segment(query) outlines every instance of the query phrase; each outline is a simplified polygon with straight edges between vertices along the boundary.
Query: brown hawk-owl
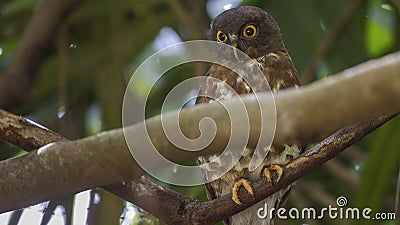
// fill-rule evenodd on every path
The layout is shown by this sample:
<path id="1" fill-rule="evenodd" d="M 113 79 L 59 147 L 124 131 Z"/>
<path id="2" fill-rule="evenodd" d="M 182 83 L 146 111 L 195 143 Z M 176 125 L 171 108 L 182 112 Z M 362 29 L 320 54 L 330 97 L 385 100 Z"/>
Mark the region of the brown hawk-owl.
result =
<path id="1" fill-rule="evenodd" d="M 270 15 L 260 8 L 249 6 L 242 6 L 225 11 L 219 15 L 212 21 L 208 39 L 230 45 L 235 48 L 232 54 L 236 55 L 236 48 L 249 56 L 261 70 L 273 91 L 293 87 L 300 85 L 296 70 L 284 45 L 278 25 Z M 237 192 L 240 188 L 244 188 L 252 195 L 251 183 L 263 176 L 267 177 L 267 182 L 278 182 L 283 172 L 282 166 L 299 155 L 302 150 L 296 143 L 288 143 L 282 146 L 272 146 L 262 164 L 256 169 L 250 172 L 248 168 L 254 150 L 249 147 L 245 149 L 238 163 L 229 171 L 218 179 L 206 184 L 208 198 L 213 199 L 232 192 L 232 200 L 241 205 Z M 201 84 L 196 104 L 222 100 L 233 96 L 232 91 L 236 91 L 239 95 L 269 90 L 261 86 L 251 86 L 236 73 L 220 65 L 213 64 L 207 74 L 207 79 Z M 243 211 L 229 218 L 224 224 L 246 225 L 255 224 L 272 224 L 270 217 L 262 220 L 257 217 L 257 210 L 266 205 L 268 210 L 273 207 L 278 208 L 283 199 L 289 191 L 289 187 L 274 194 L 266 199 Z M 198 158 L 199 164 L 211 162 L 216 155 L 205 155 Z M 230 53 L 220 53 L 221 57 Z M 232 89 L 224 87 L 227 83 Z"/>

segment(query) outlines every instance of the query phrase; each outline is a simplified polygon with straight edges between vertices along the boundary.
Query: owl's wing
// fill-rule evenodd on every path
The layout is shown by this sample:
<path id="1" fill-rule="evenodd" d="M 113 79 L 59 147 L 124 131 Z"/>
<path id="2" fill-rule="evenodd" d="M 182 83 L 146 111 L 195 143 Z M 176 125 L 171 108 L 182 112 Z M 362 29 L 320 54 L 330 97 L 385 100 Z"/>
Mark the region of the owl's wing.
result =
<path id="1" fill-rule="evenodd" d="M 212 199 L 218 198 L 217 197 L 213 188 L 211 184 L 209 183 L 205 183 L 206 191 L 207 198 L 211 200 Z"/>
<path id="2" fill-rule="evenodd" d="M 221 93 L 217 86 L 220 86 L 216 83 L 222 82 L 221 80 L 230 76 L 232 77 L 232 72 L 224 67 L 216 65 L 212 65 L 206 74 L 206 77 L 200 85 L 199 90 L 198 96 L 196 100 L 196 104 L 209 103 L 213 98 L 218 99 L 225 96 L 221 96 Z M 208 199 L 214 199 L 220 197 L 221 190 L 216 190 L 215 188 L 221 185 L 212 185 L 209 183 L 205 183 L 206 192 Z M 209 161 L 205 158 L 209 158 L 204 156 L 203 160 L 199 160 L 199 164 L 204 163 L 204 161 Z M 217 80 L 211 78 L 213 78 L 219 79 Z M 218 182 L 217 180 L 213 182 Z"/>
<path id="3" fill-rule="evenodd" d="M 212 88 L 212 85 L 207 78 L 210 77 L 210 76 L 212 69 L 211 67 L 206 74 L 206 77 L 202 82 L 199 88 L 198 96 L 197 97 L 195 105 L 196 104 L 206 103 L 208 102 L 212 99 L 204 96 L 208 96 L 211 88 Z"/>

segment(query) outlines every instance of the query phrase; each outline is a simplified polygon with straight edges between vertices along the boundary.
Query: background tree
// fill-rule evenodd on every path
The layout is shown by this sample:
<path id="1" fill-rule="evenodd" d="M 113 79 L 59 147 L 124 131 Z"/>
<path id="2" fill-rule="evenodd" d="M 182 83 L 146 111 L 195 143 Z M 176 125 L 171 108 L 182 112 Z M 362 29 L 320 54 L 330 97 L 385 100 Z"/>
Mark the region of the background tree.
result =
<path id="1" fill-rule="evenodd" d="M 177 0 L 127 1 L 48 1 L 5 0 L 0 3 L 1 16 L 0 25 L 0 107 L 28 117 L 60 133 L 71 140 L 121 126 L 121 104 L 124 90 L 130 75 L 144 58 L 160 48 L 181 40 L 202 39 L 217 6 L 213 5 L 218 1 L 181 1 Z M 387 1 L 381 0 L 289 1 L 227 1 L 223 4 L 236 4 L 255 5 L 266 9 L 279 23 L 286 44 L 304 84 L 320 79 L 369 59 L 399 50 L 400 31 L 399 20 L 400 2 L 396 0 Z M 394 211 L 397 176 L 399 172 L 399 151 L 400 141 L 396 137 L 399 133 L 399 119 L 397 118 L 384 126 L 356 145 L 298 182 L 288 202 L 288 207 L 321 206 L 334 205 L 337 196 L 344 195 L 353 205 L 366 206 L 382 211 Z M 132 208 L 120 199 L 101 190 L 92 190 L 88 220 L 90 224 L 117 224 L 124 209 Z M 168 73 L 152 92 L 147 111 L 149 116 L 156 115 L 160 112 L 160 104 L 169 90 L 180 81 L 191 76 L 204 74 L 204 67 L 181 66 Z M 20 149 L 1 142 L 0 158 L 5 159 L 24 154 Z M 199 199 L 205 199 L 203 187 L 171 187 L 180 192 Z M 54 207 L 60 204 L 71 210 L 72 197 L 48 204 L 45 215 L 50 215 Z M 147 213 L 138 213 L 132 223 L 153 223 Z M 333 224 L 338 221 L 304 221 L 308 223 Z M 138 101 L 142 100 L 141 90 L 137 90 Z M 48 16 L 52 20 L 40 20 Z M 143 86 L 147 82 L 144 75 Z M 66 209 L 69 218 L 71 211 Z M 98 195 L 102 201 L 97 203 Z"/>

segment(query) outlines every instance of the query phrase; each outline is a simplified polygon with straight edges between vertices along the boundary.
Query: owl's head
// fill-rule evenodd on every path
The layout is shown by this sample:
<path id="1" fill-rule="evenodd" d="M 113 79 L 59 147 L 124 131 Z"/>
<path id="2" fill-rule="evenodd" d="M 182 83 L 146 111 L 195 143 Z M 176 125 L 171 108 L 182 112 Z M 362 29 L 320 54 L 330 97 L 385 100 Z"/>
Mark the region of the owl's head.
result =
<path id="1" fill-rule="evenodd" d="M 258 7 L 248 6 L 241 6 L 223 12 L 220 14 L 212 21 L 210 30 L 208 34 L 209 35 L 209 39 L 215 41 L 227 44 L 237 48 L 247 54 L 251 58 L 257 58 L 274 51 L 282 49 L 283 43 L 278 25 L 272 17 L 266 12 Z"/>

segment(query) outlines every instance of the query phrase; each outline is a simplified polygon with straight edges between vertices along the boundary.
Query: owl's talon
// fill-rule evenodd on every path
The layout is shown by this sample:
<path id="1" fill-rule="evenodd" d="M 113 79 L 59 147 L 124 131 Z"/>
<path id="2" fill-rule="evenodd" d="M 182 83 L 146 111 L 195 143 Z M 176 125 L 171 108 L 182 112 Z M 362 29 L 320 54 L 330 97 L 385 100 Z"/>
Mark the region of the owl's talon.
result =
<path id="1" fill-rule="evenodd" d="M 272 176 L 270 170 L 268 168 L 264 168 L 263 171 L 263 175 L 267 180 L 268 183 L 272 183 Z"/>
<path id="2" fill-rule="evenodd" d="M 232 199 L 236 204 L 241 205 L 242 205 L 242 203 L 239 199 L 239 195 L 238 195 L 240 187 L 242 187 L 243 186 L 248 193 L 252 195 L 253 195 L 253 191 L 251 186 L 251 182 L 246 179 L 242 178 L 236 182 L 235 183 L 232 189 Z"/>
<path id="3" fill-rule="evenodd" d="M 263 169 L 263 176 L 266 177 L 267 181 L 267 182 L 272 183 L 272 176 L 271 171 L 275 171 L 277 174 L 277 178 L 276 182 L 279 182 L 283 174 L 284 170 L 281 166 L 274 164 L 270 166 Z"/>

